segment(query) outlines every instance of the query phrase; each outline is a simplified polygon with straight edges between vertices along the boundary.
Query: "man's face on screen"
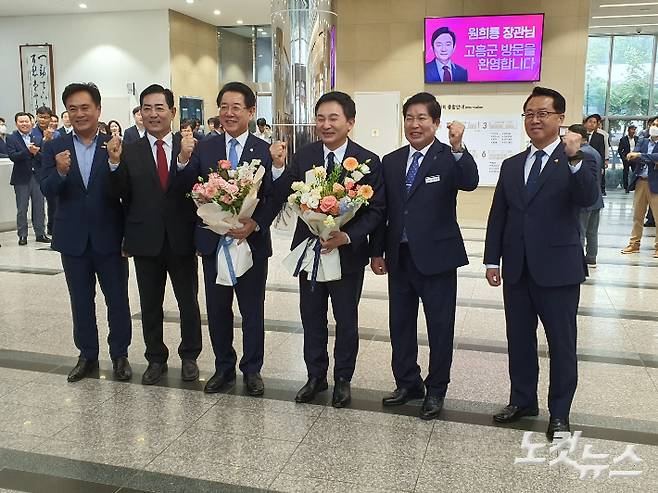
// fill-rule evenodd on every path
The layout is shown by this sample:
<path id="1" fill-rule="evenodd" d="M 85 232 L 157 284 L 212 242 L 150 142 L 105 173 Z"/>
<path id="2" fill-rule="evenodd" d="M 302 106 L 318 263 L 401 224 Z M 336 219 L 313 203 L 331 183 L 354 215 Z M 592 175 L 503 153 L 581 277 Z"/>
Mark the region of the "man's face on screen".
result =
<path id="1" fill-rule="evenodd" d="M 449 34 L 445 33 L 437 37 L 433 44 L 433 49 L 435 57 L 443 64 L 448 64 L 454 52 L 455 46 L 452 38 Z"/>

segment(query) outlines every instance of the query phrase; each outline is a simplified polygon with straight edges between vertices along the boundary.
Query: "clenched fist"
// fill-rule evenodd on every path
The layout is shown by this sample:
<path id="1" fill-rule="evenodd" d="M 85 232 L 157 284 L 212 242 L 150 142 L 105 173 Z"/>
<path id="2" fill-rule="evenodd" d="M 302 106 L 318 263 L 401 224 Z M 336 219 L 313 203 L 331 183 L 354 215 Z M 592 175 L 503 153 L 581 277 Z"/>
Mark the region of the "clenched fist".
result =
<path id="1" fill-rule="evenodd" d="M 69 150 L 65 150 L 55 155 L 56 167 L 57 171 L 62 175 L 68 175 L 70 170 L 71 162 L 71 154 Z"/>
<path id="2" fill-rule="evenodd" d="M 178 163 L 184 165 L 188 163 L 194 150 L 197 140 L 191 135 L 185 135 L 181 141 L 181 149 L 178 158 Z"/>
<path id="3" fill-rule="evenodd" d="M 115 165 L 119 165 L 122 149 L 122 143 L 121 139 L 117 136 L 113 136 L 107 143 L 106 145 L 109 157 L 110 164 Z"/>
<path id="4" fill-rule="evenodd" d="M 287 143 L 283 141 L 275 141 L 270 147 L 270 153 L 272 157 L 273 163 L 274 168 L 281 168 L 285 166 L 286 159 L 287 155 Z"/>
<path id="5" fill-rule="evenodd" d="M 37 154 L 40 150 L 40 147 L 37 146 L 31 143 L 28 148 L 28 150 L 33 156 Z"/>
<path id="6" fill-rule="evenodd" d="M 563 142 L 565 146 L 565 152 L 568 157 L 572 157 L 576 155 L 580 149 L 582 140 L 582 136 L 578 133 L 569 131 L 567 131 L 563 138 Z"/>
<path id="7" fill-rule="evenodd" d="M 464 124 L 458 121 L 453 121 L 446 124 L 449 132 L 449 141 L 451 146 L 453 150 L 457 150 L 462 148 L 462 140 L 465 128 Z"/>

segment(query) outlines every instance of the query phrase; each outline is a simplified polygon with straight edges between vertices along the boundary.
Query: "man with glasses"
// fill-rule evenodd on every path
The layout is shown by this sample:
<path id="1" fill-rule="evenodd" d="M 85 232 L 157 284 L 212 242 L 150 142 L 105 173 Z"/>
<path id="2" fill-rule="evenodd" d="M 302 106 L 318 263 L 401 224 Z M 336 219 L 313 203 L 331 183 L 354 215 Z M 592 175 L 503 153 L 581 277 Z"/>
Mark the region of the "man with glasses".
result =
<path id="1" fill-rule="evenodd" d="M 550 419 L 546 435 L 552 441 L 554 433 L 569 431 L 569 412 L 577 384 L 576 321 L 581 283 L 585 280 L 587 269 L 579 236 L 578 215 L 580 208 L 593 205 L 599 194 L 595 160 L 580 151 L 581 135 L 569 131 L 560 141 L 559 131 L 565 117 L 566 104 L 563 96 L 553 89 L 535 87 L 524 105 L 525 129 L 531 141 L 529 149 L 503 161 L 490 212 L 486 235 L 484 258 L 487 282 L 492 286 L 501 286 L 500 258 L 504 267 L 503 291 L 506 321 L 511 389 L 509 405 L 493 416 L 495 422 L 507 423 L 538 414 L 537 390 L 539 370 L 537 351 L 537 334 L 538 318 L 542 321 L 549 346 L 550 362 L 550 382 L 548 403 Z"/>

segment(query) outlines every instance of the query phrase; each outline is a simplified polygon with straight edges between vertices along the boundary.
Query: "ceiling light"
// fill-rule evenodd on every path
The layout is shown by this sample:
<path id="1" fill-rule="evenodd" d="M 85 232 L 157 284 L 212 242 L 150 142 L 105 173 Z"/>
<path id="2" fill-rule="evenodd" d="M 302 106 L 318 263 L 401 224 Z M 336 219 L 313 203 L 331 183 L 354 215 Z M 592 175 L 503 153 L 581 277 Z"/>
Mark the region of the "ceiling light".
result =
<path id="1" fill-rule="evenodd" d="M 220 15 L 221 13 L 221 11 L 217 9 L 216 8 L 213 12 L 214 15 Z"/>
<path id="2" fill-rule="evenodd" d="M 84 3 L 80 3 L 79 6 L 79 8 L 83 9 L 87 9 L 87 5 Z"/>
<path id="3" fill-rule="evenodd" d="M 241 19 L 239 19 L 235 22 L 238 24 L 243 24 L 244 21 Z"/>
<path id="4" fill-rule="evenodd" d="M 631 3 L 609 4 L 604 4 L 600 5 L 601 8 L 605 8 L 626 7 L 651 6 L 653 6 L 658 5 L 658 2 L 646 2 L 642 3 Z"/>
<path id="5" fill-rule="evenodd" d="M 194 0 L 186 0 L 186 3 L 191 4 L 195 3 L 194 2 Z"/>
<path id="6" fill-rule="evenodd" d="M 592 16 L 592 19 L 602 19 L 623 18 L 628 18 L 649 17 L 658 17 L 658 13 L 654 14 L 631 14 L 621 15 L 599 16 Z"/>
<path id="7" fill-rule="evenodd" d="M 641 24 L 637 24 L 627 25 L 622 24 L 616 25 L 606 25 L 594 26 L 590 26 L 590 29 L 607 28 L 628 28 L 632 29 L 638 27 L 643 27 L 658 26 L 658 23 L 645 23 Z"/>

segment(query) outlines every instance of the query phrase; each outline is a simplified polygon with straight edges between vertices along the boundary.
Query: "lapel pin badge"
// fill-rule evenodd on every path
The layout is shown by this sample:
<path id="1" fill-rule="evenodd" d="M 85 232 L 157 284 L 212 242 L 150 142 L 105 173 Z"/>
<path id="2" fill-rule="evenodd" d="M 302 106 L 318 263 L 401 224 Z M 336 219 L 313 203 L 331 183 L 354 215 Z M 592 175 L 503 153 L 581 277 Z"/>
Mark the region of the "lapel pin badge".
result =
<path id="1" fill-rule="evenodd" d="M 249 152 L 253 152 L 253 148 L 251 148 L 250 147 Z"/>

